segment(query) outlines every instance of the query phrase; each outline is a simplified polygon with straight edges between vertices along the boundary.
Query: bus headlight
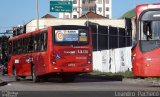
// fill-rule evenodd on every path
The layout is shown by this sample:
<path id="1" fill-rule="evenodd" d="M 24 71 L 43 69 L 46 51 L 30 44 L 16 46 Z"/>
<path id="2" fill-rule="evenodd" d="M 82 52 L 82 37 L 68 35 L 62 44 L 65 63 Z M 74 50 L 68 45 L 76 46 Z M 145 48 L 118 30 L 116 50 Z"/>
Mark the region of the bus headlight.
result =
<path id="1" fill-rule="evenodd" d="M 91 61 L 88 61 L 88 64 L 91 64 Z"/>
<path id="2" fill-rule="evenodd" d="M 52 64 L 55 65 L 57 63 L 53 61 Z"/>
<path id="3" fill-rule="evenodd" d="M 136 54 L 133 54 L 132 59 L 133 62 L 136 56 Z"/>

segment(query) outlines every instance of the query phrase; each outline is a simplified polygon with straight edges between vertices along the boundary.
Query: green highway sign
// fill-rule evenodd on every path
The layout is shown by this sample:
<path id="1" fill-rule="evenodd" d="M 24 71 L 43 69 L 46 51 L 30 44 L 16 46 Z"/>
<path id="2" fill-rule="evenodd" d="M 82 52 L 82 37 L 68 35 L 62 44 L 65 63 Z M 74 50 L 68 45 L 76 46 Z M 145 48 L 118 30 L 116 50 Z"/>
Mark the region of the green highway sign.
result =
<path id="1" fill-rule="evenodd" d="M 72 12 L 72 1 L 50 1 L 50 12 Z"/>

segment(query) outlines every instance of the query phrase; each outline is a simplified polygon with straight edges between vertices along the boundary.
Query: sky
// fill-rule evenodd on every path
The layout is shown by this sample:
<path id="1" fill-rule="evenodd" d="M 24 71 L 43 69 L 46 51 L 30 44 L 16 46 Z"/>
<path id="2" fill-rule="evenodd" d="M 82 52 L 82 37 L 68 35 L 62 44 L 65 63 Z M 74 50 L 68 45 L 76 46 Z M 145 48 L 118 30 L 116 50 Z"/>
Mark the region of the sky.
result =
<path id="1" fill-rule="evenodd" d="M 8 29 L 10 29 L 14 26 L 22 25 L 29 22 L 31 20 L 36 18 L 36 0 L 0 0 L 0 33 L 4 32 Z M 112 18 L 115 19 L 119 18 L 120 17 L 126 12 L 134 8 L 135 8 L 135 6 L 139 4 L 154 3 L 160 3 L 160 0 L 112 0 Z M 58 14 L 57 13 L 49 12 L 49 4 L 51 0 L 38 0 L 39 2 L 39 17 L 41 17 L 48 13 L 54 15 L 54 16 L 58 16 Z"/>

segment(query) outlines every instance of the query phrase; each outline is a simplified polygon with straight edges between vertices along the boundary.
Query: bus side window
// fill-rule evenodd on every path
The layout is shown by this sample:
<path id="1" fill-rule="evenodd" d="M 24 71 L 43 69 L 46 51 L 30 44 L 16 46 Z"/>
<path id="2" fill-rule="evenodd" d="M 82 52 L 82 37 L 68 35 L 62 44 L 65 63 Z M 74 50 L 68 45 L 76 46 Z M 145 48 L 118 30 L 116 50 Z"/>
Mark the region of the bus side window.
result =
<path id="1" fill-rule="evenodd" d="M 26 38 L 23 38 L 23 53 L 26 53 Z"/>
<path id="2" fill-rule="evenodd" d="M 28 37 L 23 39 L 24 40 L 23 43 L 23 53 L 27 53 L 28 51 L 27 44 L 28 46 Z"/>
<path id="3" fill-rule="evenodd" d="M 22 38 L 22 53 L 24 53 L 24 38 Z"/>
<path id="4" fill-rule="evenodd" d="M 26 41 L 27 45 L 26 44 L 27 47 L 27 53 L 29 53 L 29 41 L 30 37 L 27 37 L 26 39 L 27 43 Z"/>
<path id="5" fill-rule="evenodd" d="M 38 34 L 35 36 L 34 45 L 35 43 L 34 48 L 35 53 L 36 52 L 40 51 L 40 47 L 39 44 L 40 46 L 39 39 L 40 41 L 39 36 L 41 35 Z"/>
<path id="6" fill-rule="evenodd" d="M 21 37 L 20 42 L 20 52 L 22 55 L 23 51 L 23 39 Z"/>
<path id="7" fill-rule="evenodd" d="M 48 50 L 47 49 L 47 32 L 45 32 L 44 35 L 44 51 Z"/>
<path id="8" fill-rule="evenodd" d="M 37 41 L 38 45 L 38 52 L 41 51 L 41 34 L 39 34 L 37 35 L 38 39 Z"/>
<path id="9" fill-rule="evenodd" d="M 31 36 L 27 39 L 29 39 L 28 42 L 29 40 L 28 45 L 28 52 L 33 52 L 33 46 L 34 42 L 33 41 L 33 37 Z"/>
<path id="10" fill-rule="evenodd" d="M 41 46 L 41 51 L 46 51 L 46 41 L 47 43 L 46 38 L 46 32 L 45 32 L 41 34 L 41 43 L 40 48 Z"/>
<path id="11" fill-rule="evenodd" d="M 22 39 L 18 39 L 20 40 L 17 40 L 17 53 L 20 54 L 22 53 Z"/>
<path id="12" fill-rule="evenodd" d="M 36 36 L 34 36 L 34 46 L 33 47 L 35 53 L 37 49 L 37 45 Z"/>
<path id="13" fill-rule="evenodd" d="M 40 43 L 41 41 L 40 46 L 40 51 L 44 51 L 44 40 L 43 42 L 44 38 L 44 33 L 41 33 L 40 36 Z"/>

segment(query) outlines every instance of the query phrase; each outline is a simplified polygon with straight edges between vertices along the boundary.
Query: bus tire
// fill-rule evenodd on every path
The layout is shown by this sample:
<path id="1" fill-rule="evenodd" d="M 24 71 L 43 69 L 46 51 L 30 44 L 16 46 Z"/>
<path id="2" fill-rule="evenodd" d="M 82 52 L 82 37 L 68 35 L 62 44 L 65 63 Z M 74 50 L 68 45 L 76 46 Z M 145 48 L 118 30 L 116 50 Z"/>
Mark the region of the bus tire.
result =
<path id="1" fill-rule="evenodd" d="M 39 76 L 38 78 L 36 75 L 35 70 L 35 66 L 33 64 L 31 71 L 32 81 L 35 82 L 40 82 Z"/>
<path id="2" fill-rule="evenodd" d="M 62 74 L 62 78 L 63 82 L 74 82 L 75 78 L 76 78 L 76 74 Z"/>
<path id="3" fill-rule="evenodd" d="M 20 81 L 20 79 L 18 75 L 17 77 L 16 69 L 17 68 L 13 67 L 13 73 L 12 73 L 15 78 L 16 81 Z"/>

